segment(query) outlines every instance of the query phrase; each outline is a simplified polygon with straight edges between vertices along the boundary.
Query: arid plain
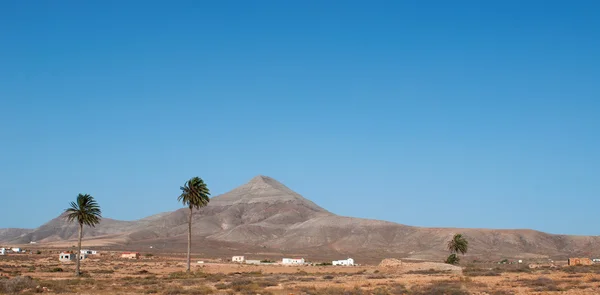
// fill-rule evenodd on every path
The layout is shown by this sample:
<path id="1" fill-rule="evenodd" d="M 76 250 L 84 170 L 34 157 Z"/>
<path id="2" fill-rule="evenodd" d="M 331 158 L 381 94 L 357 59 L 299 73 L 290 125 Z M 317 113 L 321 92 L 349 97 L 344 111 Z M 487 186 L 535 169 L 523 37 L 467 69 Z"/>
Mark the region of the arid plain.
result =
<path id="1" fill-rule="evenodd" d="M 245 265 L 194 256 L 193 273 L 185 274 L 185 255 L 167 254 L 142 254 L 141 259 L 122 259 L 117 251 L 91 256 L 82 262 L 83 277 L 79 278 L 74 277 L 74 262 L 58 262 L 58 251 L 54 249 L 39 249 L 39 254 L 14 254 L 0 257 L 0 291 L 4 294 L 30 294 L 37 293 L 60 294 L 256 294 L 327 294 L 331 295 L 356 294 L 528 294 L 600 294 L 600 266 L 567 266 L 558 261 L 554 267 L 544 266 L 533 269 L 524 264 L 465 263 L 459 268 L 447 268 L 441 263 L 403 261 L 396 265 L 321 266 Z"/>

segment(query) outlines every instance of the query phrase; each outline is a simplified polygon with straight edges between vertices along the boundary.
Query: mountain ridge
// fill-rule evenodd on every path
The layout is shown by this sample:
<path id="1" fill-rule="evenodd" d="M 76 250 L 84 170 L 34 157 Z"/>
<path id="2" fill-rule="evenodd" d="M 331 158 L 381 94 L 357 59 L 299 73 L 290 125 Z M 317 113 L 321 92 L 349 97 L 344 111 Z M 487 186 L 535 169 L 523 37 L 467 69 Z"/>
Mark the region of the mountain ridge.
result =
<path id="1" fill-rule="evenodd" d="M 569 255 L 600 255 L 600 237 L 555 235 L 529 229 L 430 228 L 404 225 L 388 221 L 340 216 L 332 213 L 312 202 L 271 177 L 259 175 L 242 185 L 221 195 L 213 197 L 207 206 L 193 212 L 193 239 L 213 246 L 211 254 L 240 251 L 255 251 L 267 249 L 292 253 L 304 252 L 312 255 L 341 254 L 376 259 L 392 256 L 420 259 L 438 259 L 447 255 L 446 242 L 455 233 L 463 233 L 470 241 L 470 255 L 486 257 L 496 256 L 509 257 L 565 257 Z M 123 247 L 142 247 L 146 245 L 160 245 L 165 251 L 183 248 L 187 237 L 187 219 L 189 212 L 186 207 L 174 211 L 161 213 L 133 221 L 123 221 L 105 218 L 96 228 L 85 228 L 85 240 L 88 244 L 101 241 Z M 76 225 L 68 223 L 60 216 L 35 229 L 0 229 L 0 242 L 25 244 L 33 241 L 41 244 L 72 240 L 76 238 Z"/>

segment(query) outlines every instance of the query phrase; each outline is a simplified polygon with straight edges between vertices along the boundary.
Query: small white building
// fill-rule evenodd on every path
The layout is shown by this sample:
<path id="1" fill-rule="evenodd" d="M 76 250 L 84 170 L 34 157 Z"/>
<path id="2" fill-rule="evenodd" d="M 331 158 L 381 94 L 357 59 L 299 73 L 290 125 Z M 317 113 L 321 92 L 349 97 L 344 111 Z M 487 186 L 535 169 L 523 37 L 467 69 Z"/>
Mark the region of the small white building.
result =
<path id="1" fill-rule="evenodd" d="M 81 252 L 81 254 L 92 255 L 96 255 L 99 253 L 95 250 L 89 250 L 85 249 L 87 250 L 82 249 Z"/>
<path id="2" fill-rule="evenodd" d="M 76 254 L 72 253 L 68 253 L 64 252 L 59 254 L 59 261 L 62 262 L 66 262 L 75 261 L 76 259 Z"/>
<path id="3" fill-rule="evenodd" d="M 0 248 L 0 255 L 7 255 L 7 249 L 3 248 Z"/>
<path id="4" fill-rule="evenodd" d="M 231 261 L 233 262 L 242 263 L 245 261 L 245 257 L 243 256 L 233 256 Z"/>
<path id="5" fill-rule="evenodd" d="M 282 264 L 287 265 L 304 265 L 305 263 L 305 262 L 304 258 L 283 258 L 282 260 Z"/>
<path id="6" fill-rule="evenodd" d="M 11 251 L 15 253 L 21 253 L 22 249 L 21 251 L 21 248 L 11 248 Z"/>
<path id="7" fill-rule="evenodd" d="M 600 263 L 600 258 L 596 258 L 592 259 L 592 262 L 595 263 Z"/>
<path id="8" fill-rule="evenodd" d="M 335 265 L 344 266 L 353 266 L 354 264 L 354 260 L 351 258 L 349 258 L 345 260 L 340 260 L 332 261 L 332 265 L 337 266 Z"/>

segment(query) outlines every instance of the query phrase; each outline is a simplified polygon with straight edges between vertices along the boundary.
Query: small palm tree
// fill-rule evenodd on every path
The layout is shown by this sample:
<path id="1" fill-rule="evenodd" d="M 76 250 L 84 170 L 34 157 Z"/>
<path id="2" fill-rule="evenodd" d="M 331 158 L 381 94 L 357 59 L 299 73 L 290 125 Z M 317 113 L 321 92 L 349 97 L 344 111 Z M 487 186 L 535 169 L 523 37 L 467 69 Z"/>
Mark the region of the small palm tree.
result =
<path id="1" fill-rule="evenodd" d="M 210 192 L 205 182 L 201 178 L 197 177 L 194 177 L 189 180 L 180 188 L 182 192 L 180 196 L 178 197 L 178 201 L 182 202 L 184 205 L 189 207 L 188 233 L 187 266 L 187 272 L 190 273 L 190 264 L 191 260 L 190 256 L 191 252 L 192 226 L 192 214 L 194 208 L 199 209 L 204 206 L 208 205 L 209 201 Z"/>
<path id="2" fill-rule="evenodd" d="M 466 254 L 468 250 L 468 242 L 465 237 L 464 238 L 462 234 L 455 234 L 452 239 L 448 242 L 447 247 L 451 254 L 446 261 L 447 263 L 456 264 L 458 263 L 460 259 L 459 260 L 458 254 Z"/>
<path id="3" fill-rule="evenodd" d="M 77 261 L 76 264 L 76 275 L 81 276 L 80 268 L 81 252 L 81 248 L 83 233 L 83 225 L 94 227 L 99 223 L 102 217 L 101 214 L 101 210 L 98 204 L 90 194 L 78 194 L 76 202 L 70 202 L 70 208 L 66 209 L 64 213 L 67 213 L 67 221 L 70 222 L 77 221 L 79 226 L 78 245 L 78 250 L 76 254 Z"/>

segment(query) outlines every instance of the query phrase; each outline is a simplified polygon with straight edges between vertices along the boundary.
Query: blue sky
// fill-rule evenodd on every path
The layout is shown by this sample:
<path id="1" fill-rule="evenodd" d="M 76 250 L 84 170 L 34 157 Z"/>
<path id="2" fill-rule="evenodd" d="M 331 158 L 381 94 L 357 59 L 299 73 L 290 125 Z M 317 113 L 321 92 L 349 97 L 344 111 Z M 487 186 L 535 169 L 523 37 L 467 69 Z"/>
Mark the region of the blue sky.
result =
<path id="1" fill-rule="evenodd" d="M 0 227 L 36 227 L 61 213 L 79 192 L 95 195 L 107 217 L 130 220 L 182 207 L 176 201 L 181 183 L 196 174 L 205 179 L 214 195 L 226 192 L 260 174 L 272 176 L 332 212 L 343 215 L 388 220 L 410 225 L 454 227 L 530 228 L 555 233 L 599 235 L 600 180 L 600 25 L 598 1 L 112 1 L 0 1 Z"/>

